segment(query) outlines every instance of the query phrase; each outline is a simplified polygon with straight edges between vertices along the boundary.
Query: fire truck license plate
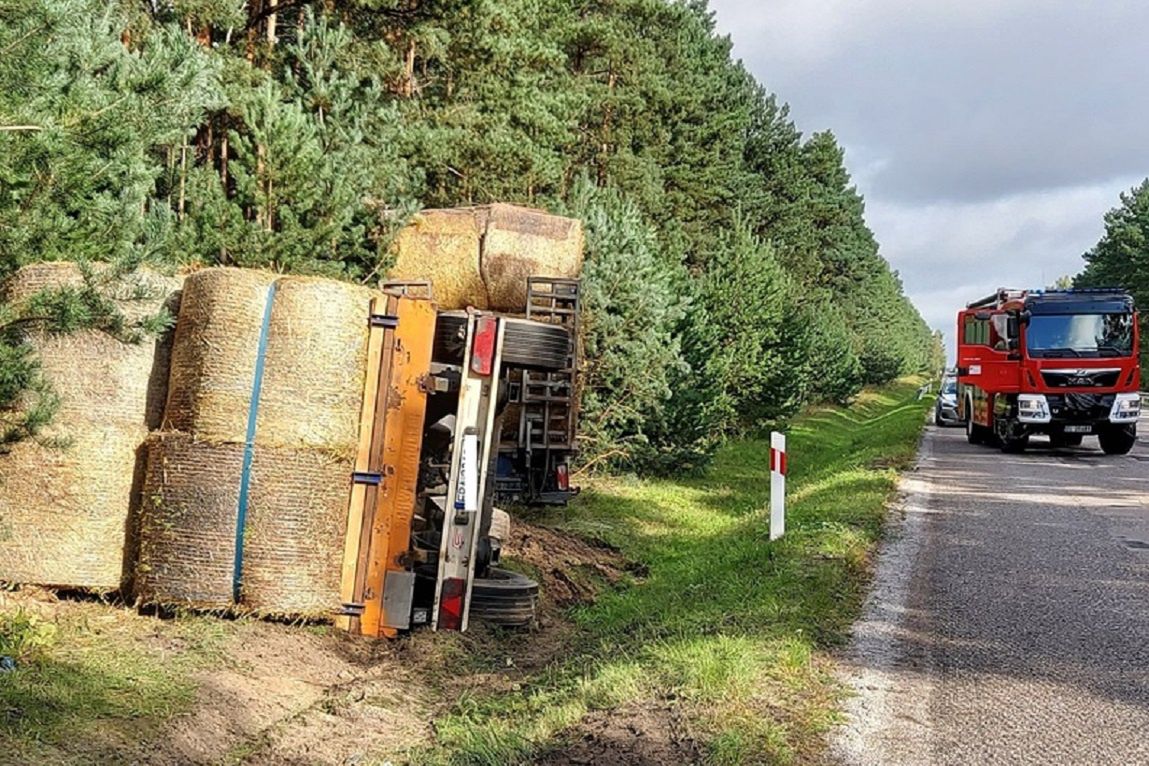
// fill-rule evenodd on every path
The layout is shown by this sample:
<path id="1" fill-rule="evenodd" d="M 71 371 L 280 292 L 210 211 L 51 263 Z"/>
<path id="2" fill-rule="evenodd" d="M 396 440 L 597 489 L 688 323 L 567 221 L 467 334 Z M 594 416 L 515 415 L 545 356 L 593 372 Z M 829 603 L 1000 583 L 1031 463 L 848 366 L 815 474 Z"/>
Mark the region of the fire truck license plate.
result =
<path id="1" fill-rule="evenodd" d="M 1086 425 L 1068 425 L 1063 429 L 1067 433 L 1075 433 L 1088 434 L 1092 432 L 1092 426 Z"/>

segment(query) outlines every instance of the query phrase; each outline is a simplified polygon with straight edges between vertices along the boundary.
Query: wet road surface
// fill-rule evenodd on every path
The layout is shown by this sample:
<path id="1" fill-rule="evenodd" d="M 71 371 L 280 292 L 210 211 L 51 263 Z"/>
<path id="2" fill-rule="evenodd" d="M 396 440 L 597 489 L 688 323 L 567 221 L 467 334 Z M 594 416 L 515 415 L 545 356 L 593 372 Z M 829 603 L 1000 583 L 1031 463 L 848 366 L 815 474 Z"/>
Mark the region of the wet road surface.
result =
<path id="1" fill-rule="evenodd" d="M 905 476 L 902 510 L 881 553 L 874 590 L 853 638 L 845 673 L 858 695 L 847 703 L 848 724 L 836 733 L 831 749 L 833 762 L 850 764 L 1149 764 L 1149 442 L 1149 421 L 1141 421 L 1142 439 L 1129 456 L 1104 456 L 1088 436 L 1082 449 L 1052 450 L 1038 437 L 1025 455 L 1006 455 L 995 449 L 968 445 L 961 429 L 928 428 L 917 469 Z"/>

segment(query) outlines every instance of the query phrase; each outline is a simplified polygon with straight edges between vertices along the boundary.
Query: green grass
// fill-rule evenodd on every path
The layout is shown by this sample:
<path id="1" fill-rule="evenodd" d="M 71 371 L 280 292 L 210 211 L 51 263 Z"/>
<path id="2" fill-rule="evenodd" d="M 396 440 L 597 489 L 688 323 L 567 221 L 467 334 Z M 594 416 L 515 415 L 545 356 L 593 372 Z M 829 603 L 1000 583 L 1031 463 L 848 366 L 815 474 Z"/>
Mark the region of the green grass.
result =
<path id="1" fill-rule="evenodd" d="M 189 707 L 196 691 L 189 672 L 207 663 L 225 633 L 221 622 L 207 618 L 185 618 L 164 622 L 123 618 L 118 609 L 109 610 L 97 604 L 82 604 L 55 617 L 37 617 L 20 608 L 0 614 L 0 647 L 18 647 L 18 669 L 0 675 L 0 763 L 105 762 L 118 762 L 140 737 L 153 733 L 155 722 L 165 720 Z M 55 747 L 67 743 L 63 751 Z"/>
<path id="2" fill-rule="evenodd" d="M 811 410 L 795 422 L 789 434 L 789 504 L 786 537 L 773 543 L 768 540 L 769 444 L 767 439 L 749 439 L 726 446 L 705 476 L 684 480 L 613 479 L 594 482 L 573 507 L 542 522 L 605 540 L 649 569 L 642 581 L 609 593 L 571 615 L 579 629 L 578 648 L 558 665 L 522 684 L 520 692 L 466 697 L 435 722 L 436 748 L 411 754 L 412 763 L 489 764 L 528 763 L 536 754 L 562 745 L 564 733 L 591 711 L 672 699 L 714 764 L 807 763 L 817 756 L 823 733 L 834 723 L 841 690 L 832 677 L 827 651 L 843 643 L 862 601 L 872 555 L 899 469 L 913 459 L 929 402 L 916 400 L 919 380 L 909 379 L 863 395 L 850 409 L 827 407 Z"/>

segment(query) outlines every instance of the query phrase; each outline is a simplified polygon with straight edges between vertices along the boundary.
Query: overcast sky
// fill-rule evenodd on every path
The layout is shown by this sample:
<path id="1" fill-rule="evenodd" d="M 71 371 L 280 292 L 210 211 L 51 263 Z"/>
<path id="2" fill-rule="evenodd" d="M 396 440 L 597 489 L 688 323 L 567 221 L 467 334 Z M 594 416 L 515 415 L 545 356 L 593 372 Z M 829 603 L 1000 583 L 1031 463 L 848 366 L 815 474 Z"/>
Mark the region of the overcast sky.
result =
<path id="1" fill-rule="evenodd" d="M 1128 0 L 710 0 L 721 32 L 732 36 L 736 53 L 761 83 L 791 105 L 793 117 L 804 134 L 831 128 L 847 151 L 847 165 L 867 203 L 867 220 L 922 315 L 952 341 L 956 308 L 1001 286 L 1037 287 L 1082 269 L 1081 255 L 1101 237 L 1104 213 L 1119 203 L 1119 196 L 1149 174 L 1149 1 Z"/>

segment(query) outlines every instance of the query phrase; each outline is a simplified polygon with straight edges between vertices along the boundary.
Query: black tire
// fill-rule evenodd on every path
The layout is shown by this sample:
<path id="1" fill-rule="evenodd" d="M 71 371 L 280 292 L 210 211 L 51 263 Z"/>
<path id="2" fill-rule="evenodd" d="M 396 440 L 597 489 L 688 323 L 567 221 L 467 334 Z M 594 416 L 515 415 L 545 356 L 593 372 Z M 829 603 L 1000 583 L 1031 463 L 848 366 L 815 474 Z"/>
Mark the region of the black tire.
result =
<path id="1" fill-rule="evenodd" d="M 473 583 L 469 617 L 508 627 L 522 627 L 530 624 L 535 620 L 539 587 L 536 582 L 522 574 L 499 568 L 491 567 L 484 578 L 476 578 Z"/>
<path id="2" fill-rule="evenodd" d="M 502 362 L 503 366 L 544 371 L 562 370 L 567 366 L 572 340 L 568 329 L 547 323 L 517 318 L 504 318 L 505 328 Z M 465 312 L 440 312 L 437 318 L 433 356 L 434 361 L 452 364 L 461 364 L 465 355 L 465 329 L 467 316 Z"/>
<path id="3" fill-rule="evenodd" d="M 1005 453 L 1010 454 L 1019 454 L 1024 452 L 1028 446 L 1029 440 L 1029 436 L 1017 438 L 999 438 L 1001 451 Z"/>
<path id="4" fill-rule="evenodd" d="M 1121 455 L 1128 454 L 1136 443 L 1137 439 L 1135 426 L 1111 426 L 1101 430 L 1099 434 L 1099 444 L 1104 453 L 1110 455 Z"/>
<path id="5" fill-rule="evenodd" d="M 977 445 L 983 444 L 985 440 L 982 427 L 973 421 L 973 413 L 972 400 L 967 400 L 965 427 L 968 444 Z"/>

